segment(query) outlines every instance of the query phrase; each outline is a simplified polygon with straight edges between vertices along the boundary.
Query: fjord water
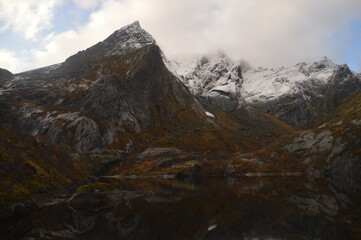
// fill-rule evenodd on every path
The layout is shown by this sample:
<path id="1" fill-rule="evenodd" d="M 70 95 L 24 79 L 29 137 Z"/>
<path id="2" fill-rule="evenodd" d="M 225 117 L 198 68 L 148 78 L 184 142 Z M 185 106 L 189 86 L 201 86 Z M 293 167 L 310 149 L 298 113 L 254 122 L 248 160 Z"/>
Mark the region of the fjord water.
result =
<path id="1" fill-rule="evenodd" d="M 360 194 L 351 190 L 340 190 L 338 186 L 328 181 L 310 181 L 304 178 L 274 178 L 204 179 L 184 181 L 172 179 L 168 180 L 153 179 L 133 180 L 129 179 L 115 180 L 107 180 L 116 186 L 114 192 L 138 193 L 136 197 L 106 202 L 98 207 L 82 205 L 78 210 L 64 203 L 44 208 L 11 227 L 11 231 L 1 235 L 9 239 L 329 239 L 361 239 L 361 215 Z M 95 192 L 87 196 L 90 202 L 99 192 Z"/>

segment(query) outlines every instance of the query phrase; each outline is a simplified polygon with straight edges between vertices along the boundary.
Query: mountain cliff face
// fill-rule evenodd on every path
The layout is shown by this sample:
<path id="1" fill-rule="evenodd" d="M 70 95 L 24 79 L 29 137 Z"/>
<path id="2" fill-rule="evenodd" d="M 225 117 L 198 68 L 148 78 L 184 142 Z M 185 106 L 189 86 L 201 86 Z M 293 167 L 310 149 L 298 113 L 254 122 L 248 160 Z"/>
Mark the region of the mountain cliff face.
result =
<path id="1" fill-rule="evenodd" d="M 116 139 L 121 137 L 122 133 L 130 128 L 138 133 L 147 131 L 152 127 L 160 126 L 162 121 L 173 118 L 180 111 L 194 105 L 194 111 L 204 114 L 188 91 L 164 66 L 159 49 L 149 35 L 144 32 L 137 22 L 117 31 L 104 41 L 69 58 L 60 65 L 23 73 L 17 75 L 6 84 L 2 98 L 16 105 L 13 113 L 18 116 L 17 125 L 34 136 L 47 136 L 53 143 L 68 146 L 72 150 L 81 153 L 98 153 L 106 150 L 108 145 L 117 144 Z"/>
<path id="2" fill-rule="evenodd" d="M 211 103 L 220 107 L 226 111 L 231 112 L 248 105 L 253 106 L 264 112 L 269 113 L 281 120 L 298 127 L 306 128 L 315 125 L 319 119 L 340 104 L 342 100 L 360 91 L 361 81 L 358 75 L 354 73 L 345 65 L 336 65 L 326 57 L 318 61 L 310 63 L 301 63 L 289 68 L 267 69 L 263 68 L 253 69 L 246 65 L 235 62 L 223 55 L 216 56 L 194 57 L 190 59 L 177 59 L 170 62 L 174 70 L 179 73 L 183 82 L 189 87 L 191 92 L 197 96 L 201 96 Z"/>

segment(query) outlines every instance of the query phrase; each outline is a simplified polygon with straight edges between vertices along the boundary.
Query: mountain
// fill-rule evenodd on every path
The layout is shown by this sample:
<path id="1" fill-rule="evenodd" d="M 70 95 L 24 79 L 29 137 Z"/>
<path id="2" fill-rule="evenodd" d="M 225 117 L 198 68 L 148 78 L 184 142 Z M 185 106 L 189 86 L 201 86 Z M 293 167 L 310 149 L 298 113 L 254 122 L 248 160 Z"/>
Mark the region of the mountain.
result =
<path id="1" fill-rule="evenodd" d="M 218 176 L 242 174 L 248 171 L 307 171 L 318 162 L 325 162 L 324 158 L 313 159 L 301 166 L 300 161 L 305 161 L 309 156 L 281 152 L 298 137 L 302 138 L 309 131 L 319 131 L 318 126 L 330 123 L 343 116 L 341 120 L 348 123 L 344 128 L 328 132 L 325 136 L 334 134 L 347 135 L 349 131 L 359 131 L 353 122 L 359 121 L 357 100 L 352 100 L 360 91 L 360 75 L 354 73 L 345 65 L 336 65 L 326 58 L 309 64 L 301 63 L 289 68 L 267 69 L 253 69 L 245 62 L 236 62 L 222 54 L 168 60 L 151 35 L 141 28 L 139 22 L 135 22 L 116 31 L 103 41 L 68 58 L 65 62 L 13 75 L 6 70 L 0 69 L 0 124 L 1 128 L 0 153 L 0 203 L 18 201 L 39 192 L 73 191 L 81 185 L 94 181 L 94 176 L 110 175 L 174 175 L 181 178 L 189 176 Z M 331 139 L 342 142 L 353 155 L 356 167 L 360 159 L 359 142 L 351 139 L 359 136 L 351 134 L 351 138 Z M 345 114 L 338 108 L 352 103 Z M 333 141 L 329 151 L 337 151 L 337 143 Z M 330 166 L 328 162 L 317 166 L 321 170 Z M 273 159 L 280 155 L 280 161 L 270 162 L 266 159 Z M 341 160 L 335 165 L 342 164 L 343 155 L 336 154 Z M 323 140 L 314 136 L 316 145 Z M 291 161 L 293 156 L 299 157 L 299 161 Z"/>
<path id="2" fill-rule="evenodd" d="M 127 127 L 131 128 L 138 133 L 159 125 L 161 121 L 173 118 L 177 112 L 194 105 L 195 111 L 205 115 L 204 110 L 196 108 L 197 104 L 184 86 L 175 79 L 167 70 L 163 64 L 159 49 L 150 35 L 140 28 L 139 23 L 136 22 L 115 32 L 104 41 L 75 55 L 70 57 L 62 64 L 19 74 L 7 83 L 5 88 L 7 99 L 14 97 L 10 102 L 17 102 L 14 114 L 19 116 L 17 124 L 20 128 L 25 129 L 33 136 L 41 136 L 46 135 L 54 144 L 67 145 L 70 149 L 80 153 L 98 153 L 104 151 L 108 145 L 115 144 L 124 147 L 118 140 Z M 14 92 L 20 94 L 15 99 Z"/>
<path id="3" fill-rule="evenodd" d="M 336 65 L 327 57 L 311 63 L 300 63 L 288 68 L 282 67 L 274 69 L 259 68 L 253 69 L 248 66 L 242 66 L 241 62 L 237 63 L 226 56 L 220 55 L 202 56 L 172 60 L 171 65 L 176 73 L 178 72 L 182 80 L 194 95 L 203 97 L 209 102 L 229 112 L 236 111 L 244 106 L 252 106 L 296 127 L 306 128 L 316 125 L 318 120 L 340 104 L 342 100 L 359 92 L 361 87 L 361 79 L 358 74 L 352 72 L 347 65 Z"/>

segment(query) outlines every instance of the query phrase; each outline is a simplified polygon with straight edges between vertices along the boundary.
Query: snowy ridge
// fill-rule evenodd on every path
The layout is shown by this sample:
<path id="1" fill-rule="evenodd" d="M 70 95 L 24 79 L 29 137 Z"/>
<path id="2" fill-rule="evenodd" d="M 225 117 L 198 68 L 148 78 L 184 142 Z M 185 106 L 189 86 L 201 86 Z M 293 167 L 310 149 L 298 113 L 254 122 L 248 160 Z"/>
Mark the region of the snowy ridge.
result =
<path id="1" fill-rule="evenodd" d="M 237 98 L 239 102 L 246 102 L 250 103 L 265 102 L 279 98 L 286 95 L 298 93 L 302 91 L 301 84 L 318 85 L 325 85 L 338 67 L 331 60 L 325 57 L 318 61 L 310 63 L 300 63 L 288 68 L 282 67 L 274 69 L 259 68 L 255 69 L 248 69 L 242 68 L 240 64 L 222 54 L 218 55 L 201 56 L 197 56 L 190 58 L 176 58 L 171 60 L 171 66 L 181 79 L 194 95 L 213 97 L 217 96 L 221 94 L 228 97 Z"/>

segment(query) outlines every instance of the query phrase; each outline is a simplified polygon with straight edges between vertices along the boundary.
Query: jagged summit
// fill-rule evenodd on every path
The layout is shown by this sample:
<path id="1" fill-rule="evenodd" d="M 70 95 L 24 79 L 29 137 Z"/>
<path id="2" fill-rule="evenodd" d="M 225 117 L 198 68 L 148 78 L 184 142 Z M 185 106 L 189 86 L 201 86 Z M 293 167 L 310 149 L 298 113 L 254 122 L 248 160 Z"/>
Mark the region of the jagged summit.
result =
<path id="1" fill-rule="evenodd" d="M 108 50 L 106 51 L 105 55 L 119 55 L 131 50 L 138 49 L 147 45 L 155 44 L 156 42 L 152 36 L 146 31 L 142 29 L 138 21 L 132 23 L 123 27 L 116 31 L 106 39 L 102 42 L 104 46 L 106 46 Z"/>
<path id="2" fill-rule="evenodd" d="M 325 56 L 318 62 L 321 62 L 325 64 L 327 65 L 325 66 L 332 67 L 336 66 L 336 64 L 330 59 L 326 56 Z"/>
<path id="3" fill-rule="evenodd" d="M 120 33 L 126 31 L 132 31 L 139 30 L 137 31 L 143 30 L 140 25 L 139 21 L 134 21 L 133 23 L 126 25 L 115 31 L 114 33 Z"/>
<path id="4" fill-rule="evenodd" d="M 322 71 L 332 69 L 336 67 L 338 65 L 331 60 L 327 57 L 325 56 L 319 60 L 314 61 L 309 63 L 302 62 L 295 65 L 294 67 L 299 69 L 301 73 L 302 72 L 306 74 L 304 75 L 309 75 L 310 73 Z"/>
<path id="5" fill-rule="evenodd" d="M 76 76 L 80 72 L 88 71 L 87 67 L 91 63 L 93 63 L 110 56 L 120 56 L 135 50 L 151 45 L 156 44 L 156 42 L 152 36 L 141 27 L 138 21 L 133 22 L 133 23 L 123 27 L 113 33 L 107 38 L 103 41 L 98 43 L 97 44 L 70 57 L 63 63 L 58 67 L 57 67 L 55 72 L 62 74 L 66 73 L 67 75 L 72 77 Z"/>

